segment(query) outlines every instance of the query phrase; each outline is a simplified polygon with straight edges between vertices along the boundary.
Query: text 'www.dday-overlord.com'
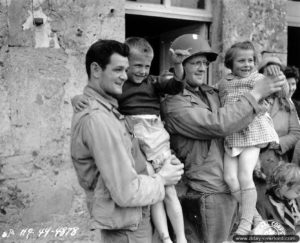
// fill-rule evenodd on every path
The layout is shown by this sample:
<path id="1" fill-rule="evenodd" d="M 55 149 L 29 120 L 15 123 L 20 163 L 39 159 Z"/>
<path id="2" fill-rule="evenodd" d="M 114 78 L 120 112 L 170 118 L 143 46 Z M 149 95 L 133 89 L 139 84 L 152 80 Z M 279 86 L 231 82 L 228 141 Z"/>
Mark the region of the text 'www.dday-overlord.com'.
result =
<path id="1" fill-rule="evenodd" d="M 299 240 L 299 236 L 297 235 L 237 235 L 233 237 L 233 241 L 236 242 L 298 242 Z"/>

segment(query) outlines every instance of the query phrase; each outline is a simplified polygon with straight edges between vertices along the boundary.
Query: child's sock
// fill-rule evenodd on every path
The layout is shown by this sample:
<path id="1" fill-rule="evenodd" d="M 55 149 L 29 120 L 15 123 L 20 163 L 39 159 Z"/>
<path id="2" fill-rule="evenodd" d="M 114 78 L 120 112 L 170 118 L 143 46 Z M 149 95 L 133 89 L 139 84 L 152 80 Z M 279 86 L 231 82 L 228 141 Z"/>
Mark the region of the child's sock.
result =
<path id="1" fill-rule="evenodd" d="M 241 215 L 241 190 L 236 190 L 238 191 L 231 191 L 232 196 L 237 200 L 238 204 L 238 219 L 240 219 Z"/>
<path id="2" fill-rule="evenodd" d="M 260 214 L 258 212 L 256 208 L 255 209 L 253 217 L 253 224 L 255 228 L 257 225 L 263 221 L 264 221 Z"/>
<path id="3" fill-rule="evenodd" d="M 236 234 L 241 235 L 246 235 L 250 233 L 254 214 L 256 210 L 257 193 L 255 188 L 247 188 L 249 189 L 245 189 L 241 190 L 241 218 L 240 223 L 236 232 Z"/>
<path id="4" fill-rule="evenodd" d="M 237 203 L 241 203 L 241 190 L 236 190 L 238 191 L 231 191 L 232 196 L 239 202 Z"/>
<path id="5" fill-rule="evenodd" d="M 241 211 L 241 190 L 236 190 L 238 191 L 232 191 L 231 193 L 236 200 L 238 201 L 239 205 L 239 216 L 240 216 L 242 212 Z M 255 206 L 255 208 L 253 218 L 253 224 L 255 228 L 259 223 L 261 223 L 263 220 L 261 216 L 258 212 L 256 208 Z"/>

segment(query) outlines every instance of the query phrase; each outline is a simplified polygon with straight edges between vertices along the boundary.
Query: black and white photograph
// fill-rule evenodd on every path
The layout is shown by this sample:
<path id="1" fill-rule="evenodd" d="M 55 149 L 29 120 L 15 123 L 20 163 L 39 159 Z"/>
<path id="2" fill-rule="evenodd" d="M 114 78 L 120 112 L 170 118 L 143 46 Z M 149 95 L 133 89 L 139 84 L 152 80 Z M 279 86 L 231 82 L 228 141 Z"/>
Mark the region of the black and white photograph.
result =
<path id="1" fill-rule="evenodd" d="M 0 243 L 181 243 L 300 242 L 300 0 L 0 0 Z"/>

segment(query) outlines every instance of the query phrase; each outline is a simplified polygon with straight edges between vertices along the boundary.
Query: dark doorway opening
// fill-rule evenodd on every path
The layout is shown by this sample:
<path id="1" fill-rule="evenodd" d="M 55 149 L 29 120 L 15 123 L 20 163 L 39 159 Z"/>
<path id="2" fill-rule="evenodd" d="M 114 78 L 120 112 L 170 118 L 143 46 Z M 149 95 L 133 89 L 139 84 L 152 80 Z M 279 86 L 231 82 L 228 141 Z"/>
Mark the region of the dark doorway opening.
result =
<path id="1" fill-rule="evenodd" d="M 165 33 L 176 33 L 178 36 L 184 33 L 193 32 L 191 31 L 197 27 L 194 26 L 199 26 L 203 25 L 203 23 L 196 21 L 178 19 L 147 16 L 127 14 L 125 16 L 126 25 L 125 32 L 126 37 L 134 36 L 146 38 L 152 46 L 154 50 L 154 57 L 151 68 L 150 73 L 153 75 L 159 75 L 162 70 L 161 69 L 160 58 L 162 54 L 162 47 L 167 46 L 170 41 L 165 38 Z"/>
<path id="2" fill-rule="evenodd" d="M 300 27 L 295 27 L 289 26 L 288 29 L 288 55 L 287 61 L 288 65 L 292 66 L 296 66 L 300 71 L 300 47 L 299 43 L 300 37 Z M 293 96 L 294 99 L 300 100 L 300 83 L 298 83 L 297 88 Z"/>

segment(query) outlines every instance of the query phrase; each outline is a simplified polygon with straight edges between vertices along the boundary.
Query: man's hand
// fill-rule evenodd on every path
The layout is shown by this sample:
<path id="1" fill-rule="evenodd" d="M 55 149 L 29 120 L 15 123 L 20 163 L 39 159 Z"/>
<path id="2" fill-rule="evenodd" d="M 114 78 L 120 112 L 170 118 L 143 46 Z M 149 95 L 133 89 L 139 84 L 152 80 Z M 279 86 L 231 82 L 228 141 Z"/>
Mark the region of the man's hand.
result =
<path id="1" fill-rule="evenodd" d="M 274 77 L 266 77 L 263 79 L 256 82 L 252 91 L 250 92 L 254 97 L 258 102 L 259 100 L 267 97 L 273 93 L 280 91 L 285 83 L 285 77 L 281 71 L 278 76 Z"/>
<path id="2" fill-rule="evenodd" d="M 164 183 L 167 187 L 169 185 L 173 185 L 177 184 L 184 172 L 183 170 L 184 166 L 176 157 L 172 155 L 171 162 L 165 163 L 165 164 L 158 173 L 164 181 Z"/>
<path id="3" fill-rule="evenodd" d="M 276 76 L 280 75 L 281 71 L 279 66 L 277 65 L 269 65 L 265 67 L 265 72 L 267 76 L 275 77 Z"/>
<path id="4" fill-rule="evenodd" d="M 84 109 L 89 105 L 88 98 L 83 95 L 78 95 L 74 96 L 71 100 L 72 105 L 75 113 L 79 112 Z"/>
<path id="5" fill-rule="evenodd" d="M 171 156 L 171 164 L 176 165 L 181 164 L 181 162 L 173 153 Z"/>

